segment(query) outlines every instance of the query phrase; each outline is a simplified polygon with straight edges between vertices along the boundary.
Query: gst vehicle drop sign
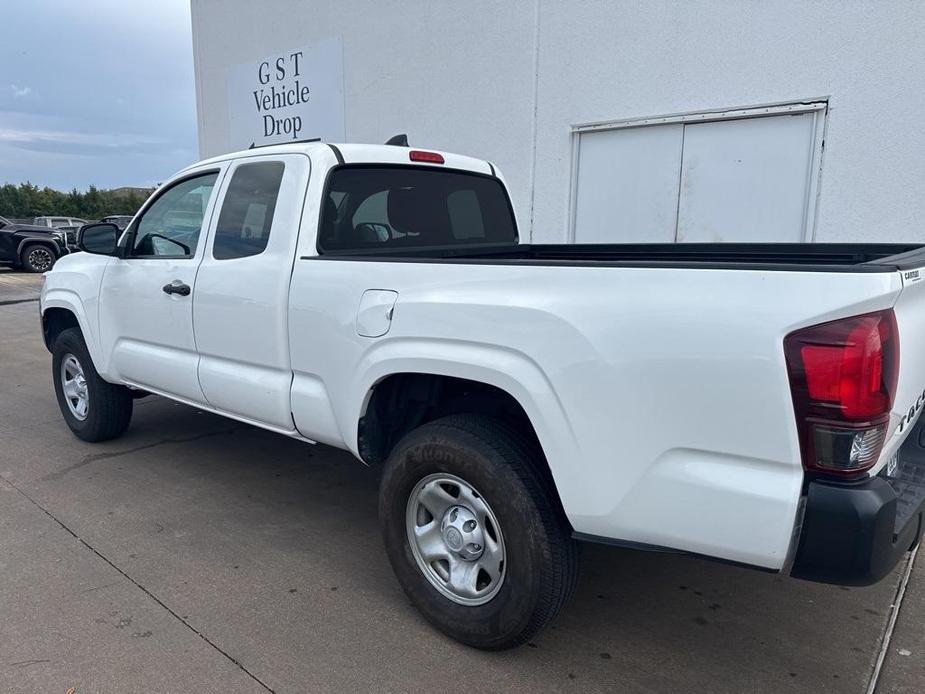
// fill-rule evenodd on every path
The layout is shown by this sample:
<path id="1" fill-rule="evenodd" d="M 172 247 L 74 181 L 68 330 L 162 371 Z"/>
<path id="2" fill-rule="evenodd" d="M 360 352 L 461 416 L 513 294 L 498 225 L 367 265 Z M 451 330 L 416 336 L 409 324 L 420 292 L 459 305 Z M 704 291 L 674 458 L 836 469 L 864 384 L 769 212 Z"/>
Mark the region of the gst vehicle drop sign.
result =
<path id="1" fill-rule="evenodd" d="M 229 118 L 229 149 L 246 149 L 252 145 L 256 146 L 310 139 L 338 142 L 345 140 L 343 54 L 341 38 L 335 37 L 312 44 L 278 51 L 230 68 L 227 75 Z"/>

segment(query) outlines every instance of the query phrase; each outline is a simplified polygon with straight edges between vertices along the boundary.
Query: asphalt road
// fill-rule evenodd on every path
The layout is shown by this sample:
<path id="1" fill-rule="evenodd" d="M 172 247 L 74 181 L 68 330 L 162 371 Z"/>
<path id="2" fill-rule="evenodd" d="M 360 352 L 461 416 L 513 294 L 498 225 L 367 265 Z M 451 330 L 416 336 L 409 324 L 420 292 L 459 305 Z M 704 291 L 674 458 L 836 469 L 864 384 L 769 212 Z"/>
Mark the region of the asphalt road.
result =
<path id="1" fill-rule="evenodd" d="M 121 440 L 92 446 L 73 438 L 61 420 L 52 391 L 49 356 L 40 340 L 36 302 L 6 303 L 0 271 L 0 692 L 340 692 L 462 691 L 467 692 L 866 692 L 904 568 L 874 587 L 855 589 L 818 585 L 685 557 L 585 546 L 578 594 L 550 629 L 519 650 L 490 654 L 463 647 L 430 629 L 409 604 L 392 575 L 381 546 L 376 514 L 377 473 L 332 448 L 304 444 L 154 397 L 138 400 L 132 426 Z M 879 692 L 925 691 L 925 591 L 920 568 L 909 584 L 880 680 Z"/>

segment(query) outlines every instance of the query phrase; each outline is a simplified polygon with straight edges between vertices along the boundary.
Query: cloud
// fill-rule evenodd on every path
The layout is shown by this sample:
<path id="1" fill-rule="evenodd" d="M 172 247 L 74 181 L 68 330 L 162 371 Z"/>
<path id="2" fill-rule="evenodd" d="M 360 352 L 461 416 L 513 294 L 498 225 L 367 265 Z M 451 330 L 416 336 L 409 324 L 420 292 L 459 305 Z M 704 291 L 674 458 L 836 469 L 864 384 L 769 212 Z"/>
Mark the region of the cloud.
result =
<path id="1" fill-rule="evenodd" d="M 158 181 L 196 159 L 196 112 L 189 0 L 163 0 L 139 2 L 120 0 L 85 0 L 78 2 L 39 0 L 17 3 L 0 0 L 0 137 L 0 182 L 30 180 L 65 189 L 93 184 L 114 187 Z M 39 47 L 34 37 L 44 37 Z"/>
<path id="2" fill-rule="evenodd" d="M 163 139 L 127 134 L 108 134 L 17 128 L 0 126 L 0 143 L 23 149 L 37 151 L 57 152 L 63 154 L 86 154 L 112 152 L 125 154 L 158 150 L 168 143 Z"/>
<path id="3" fill-rule="evenodd" d="M 63 131 L 43 130 L 0 127 L 0 141 L 11 142 L 45 141 L 80 144 L 94 144 L 102 146 L 119 147 L 134 144 L 160 144 L 165 140 L 148 137 L 126 134 L 107 134 Z"/>

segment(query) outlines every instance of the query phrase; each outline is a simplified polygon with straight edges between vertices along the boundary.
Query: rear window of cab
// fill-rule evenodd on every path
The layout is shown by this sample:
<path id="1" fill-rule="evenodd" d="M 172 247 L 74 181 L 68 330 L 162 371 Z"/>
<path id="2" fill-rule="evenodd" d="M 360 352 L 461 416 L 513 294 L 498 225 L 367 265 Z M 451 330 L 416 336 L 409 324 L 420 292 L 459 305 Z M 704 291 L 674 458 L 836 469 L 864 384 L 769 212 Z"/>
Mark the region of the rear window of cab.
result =
<path id="1" fill-rule="evenodd" d="M 387 250 L 508 244 L 517 242 L 516 224 L 507 191 L 497 178 L 473 173 L 426 167 L 375 165 L 346 165 L 334 169 L 329 176 L 321 218 L 318 239 L 319 252 L 355 252 Z"/>

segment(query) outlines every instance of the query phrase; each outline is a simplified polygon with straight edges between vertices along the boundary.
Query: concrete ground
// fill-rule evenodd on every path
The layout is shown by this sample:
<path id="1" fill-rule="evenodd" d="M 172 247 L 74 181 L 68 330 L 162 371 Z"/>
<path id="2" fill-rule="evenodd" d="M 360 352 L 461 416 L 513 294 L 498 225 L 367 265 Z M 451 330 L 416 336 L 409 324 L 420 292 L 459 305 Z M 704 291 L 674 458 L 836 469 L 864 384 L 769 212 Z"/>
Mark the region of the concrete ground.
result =
<path id="1" fill-rule="evenodd" d="M 554 624 L 526 647 L 502 653 L 483 653 L 461 646 L 429 628 L 407 601 L 393 577 L 380 542 L 376 515 L 377 473 L 332 448 L 307 445 L 152 396 L 136 402 L 134 421 L 124 438 L 104 444 L 88 445 L 71 436 L 60 417 L 52 390 L 49 356 L 40 339 L 36 302 L 7 303 L 12 292 L 40 284 L 35 278 L 13 282 L 0 270 L 0 692 L 339 692 L 343 691 L 590 692 L 866 692 L 905 567 L 874 587 L 853 589 L 813 584 L 690 558 L 586 545 L 578 593 Z M 883 666 L 877 692 L 925 692 L 925 580 L 920 569 L 912 575 Z"/>
<path id="2" fill-rule="evenodd" d="M 21 302 L 34 300 L 38 298 L 42 284 L 42 275 L 19 272 L 0 266 L 0 305 L 8 305 Z"/>

